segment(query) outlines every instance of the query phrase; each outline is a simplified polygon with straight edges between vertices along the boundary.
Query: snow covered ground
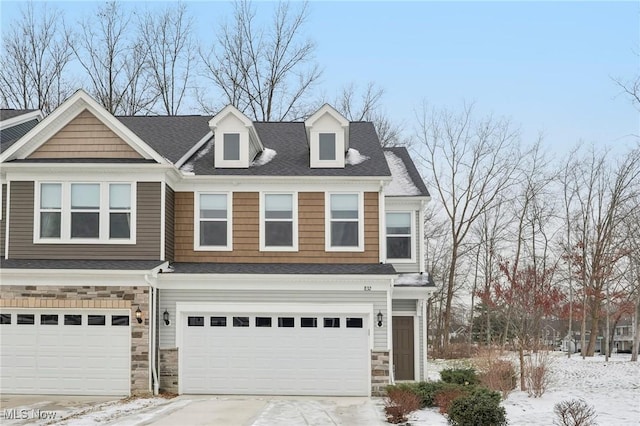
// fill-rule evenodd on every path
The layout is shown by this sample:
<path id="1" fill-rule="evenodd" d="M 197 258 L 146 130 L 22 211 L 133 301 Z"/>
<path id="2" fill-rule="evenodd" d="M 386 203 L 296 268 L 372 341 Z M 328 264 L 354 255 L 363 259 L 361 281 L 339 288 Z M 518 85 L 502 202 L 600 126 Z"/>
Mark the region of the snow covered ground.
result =
<path id="1" fill-rule="evenodd" d="M 551 356 L 552 380 L 547 390 L 541 398 L 529 398 L 527 393 L 516 390 L 512 391 L 503 403 L 509 424 L 517 426 L 522 425 L 545 426 L 553 425 L 556 417 L 553 411 L 555 403 L 570 399 L 582 399 L 595 409 L 598 424 L 602 426 L 616 425 L 617 426 L 640 425 L 640 362 L 629 362 L 630 354 L 614 354 L 606 363 L 603 356 L 582 359 L 579 354 L 568 359 L 564 353 L 554 352 Z M 447 425 L 447 419 L 435 409 L 426 409 L 414 413 L 410 420 L 412 426 L 430 426 Z M 429 362 L 429 378 L 433 380 L 439 379 L 439 370 L 450 367 L 450 362 L 439 360 Z"/>

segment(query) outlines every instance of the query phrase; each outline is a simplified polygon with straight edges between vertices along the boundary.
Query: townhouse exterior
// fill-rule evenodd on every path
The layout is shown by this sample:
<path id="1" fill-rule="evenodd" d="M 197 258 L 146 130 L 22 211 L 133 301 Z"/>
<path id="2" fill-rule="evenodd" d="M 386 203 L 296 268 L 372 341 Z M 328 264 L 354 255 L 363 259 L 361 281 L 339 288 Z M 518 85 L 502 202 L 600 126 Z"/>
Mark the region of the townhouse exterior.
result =
<path id="1" fill-rule="evenodd" d="M 230 105 L 214 116 L 142 117 L 113 117 L 84 91 L 79 91 L 48 116 L 20 129 L 8 125 L 2 129 L 2 206 L 0 230 L 0 392 L 5 393 L 130 395 L 162 391 L 195 394 L 376 395 L 390 382 L 426 378 L 426 301 L 434 287 L 424 267 L 423 209 L 430 196 L 405 148 L 382 149 L 372 123 L 350 122 L 327 104 L 303 122 L 254 122 Z M 33 113 L 5 111 L 3 117 Z"/>

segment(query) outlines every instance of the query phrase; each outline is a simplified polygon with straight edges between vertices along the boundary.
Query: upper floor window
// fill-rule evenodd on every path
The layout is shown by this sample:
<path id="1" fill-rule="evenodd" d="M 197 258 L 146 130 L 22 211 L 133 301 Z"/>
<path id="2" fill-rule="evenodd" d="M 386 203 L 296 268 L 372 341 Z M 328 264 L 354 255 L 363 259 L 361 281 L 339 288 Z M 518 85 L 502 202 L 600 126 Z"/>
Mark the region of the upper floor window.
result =
<path id="1" fill-rule="evenodd" d="M 226 193 L 201 193 L 196 194 L 195 243 L 195 249 L 200 250 L 231 250 L 231 217 L 230 196 Z"/>
<path id="2" fill-rule="evenodd" d="M 387 255 L 387 259 L 396 259 L 411 260 L 413 251 L 412 236 L 412 214 L 409 212 L 391 212 L 386 214 L 386 233 Z"/>
<path id="3" fill-rule="evenodd" d="M 336 133 L 319 133 L 319 160 L 324 161 L 336 161 Z"/>
<path id="4" fill-rule="evenodd" d="M 134 212 L 135 198 L 131 183 L 40 183 L 37 195 L 37 205 L 35 219 L 35 242 L 126 243 L 134 243 Z"/>
<path id="5" fill-rule="evenodd" d="M 363 216 L 362 194 L 358 193 L 335 193 L 331 194 L 327 194 L 327 209 L 326 216 L 328 220 L 326 226 L 326 250 L 345 251 L 362 251 L 364 246 L 363 243 Z"/>
<path id="6" fill-rule="evenodd" d="M 275 193 L 262 193 L 261 212 L 261 236 L 260 246 L 261 250 L 296 251 L 298 247 L 297 218 L 297 194 Z"/>
<path id="7" fill-rule="evenodd" d="M 240 133 L 225 133 L 223 137 L 224 152 L 223 157 L 225 161 L 240 161 Z"/>

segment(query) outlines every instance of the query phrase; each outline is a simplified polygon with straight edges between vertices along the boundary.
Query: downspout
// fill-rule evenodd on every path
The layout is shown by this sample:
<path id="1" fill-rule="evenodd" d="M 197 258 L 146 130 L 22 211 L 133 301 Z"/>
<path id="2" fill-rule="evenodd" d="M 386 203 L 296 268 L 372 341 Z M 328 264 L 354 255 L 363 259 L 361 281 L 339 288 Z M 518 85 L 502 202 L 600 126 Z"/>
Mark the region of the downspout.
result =
<path id="1" fill-rule="evenodd" d="M 150 307 L 149 312 L 151 341 L 149 354 L 150 352 L 153 387 L 153 395 L 159 395 L 159 383 L 156 365 L 156 309 L 155 302 L 157 289 L 153 283 L 149 278 L 149 274 L 145 274 L 144 279 L 150 287 Z"/>

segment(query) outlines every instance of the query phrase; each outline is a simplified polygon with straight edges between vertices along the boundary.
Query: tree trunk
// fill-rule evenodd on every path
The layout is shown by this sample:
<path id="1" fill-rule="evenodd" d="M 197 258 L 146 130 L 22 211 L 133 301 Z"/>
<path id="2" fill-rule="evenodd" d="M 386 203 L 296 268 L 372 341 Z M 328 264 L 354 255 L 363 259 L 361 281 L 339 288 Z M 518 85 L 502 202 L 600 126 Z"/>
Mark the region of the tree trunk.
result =
<path id="1" fill-rule="evenodd" d="M 591 321 L 590 334 L 589 343 L 588 343 L 586 356 L 590 357 L 594 356 L 595 350 L 598 334 L 599 321 L 599 317 L 597 313 L 593 313 L 591 316 Z M 601 354 L 602 352 L 602 346 L 601 348 Z"/>
<path id="2" fill-rule="evenodd" d="M 524 353 L 523 342 L 520 342 L 519 347 L 519 352 L 520 374 L 520 387 L 521 391 L 526 391 L 525 370 Z"/>
<path id="3" fill-rule="evenodd" d="M 633 316 L 632 321 L 633 340 L 631 361 L 637 362 L 638 358 L 638 353 L 640 349 L 640 332 L 639 328 L 640 306 L 640 295 L 637 296 L 636 303 L 635 312 Z"/>
<path id="4" fill-rule="evenodd" d="M 447 285 L 447 289 L 446 304 L 444 314 L 443 328 L 442 331 L 444 336 L 443 341 L 443 349 L 448 348 L 449 342 L 449 335 L 452 312 L 451 312 L 454 289 L 456 268 L 458 253 L 458 247 L 455 241 L 452 252 L 451 264 L 449 269 L 449 273 Z"/>

